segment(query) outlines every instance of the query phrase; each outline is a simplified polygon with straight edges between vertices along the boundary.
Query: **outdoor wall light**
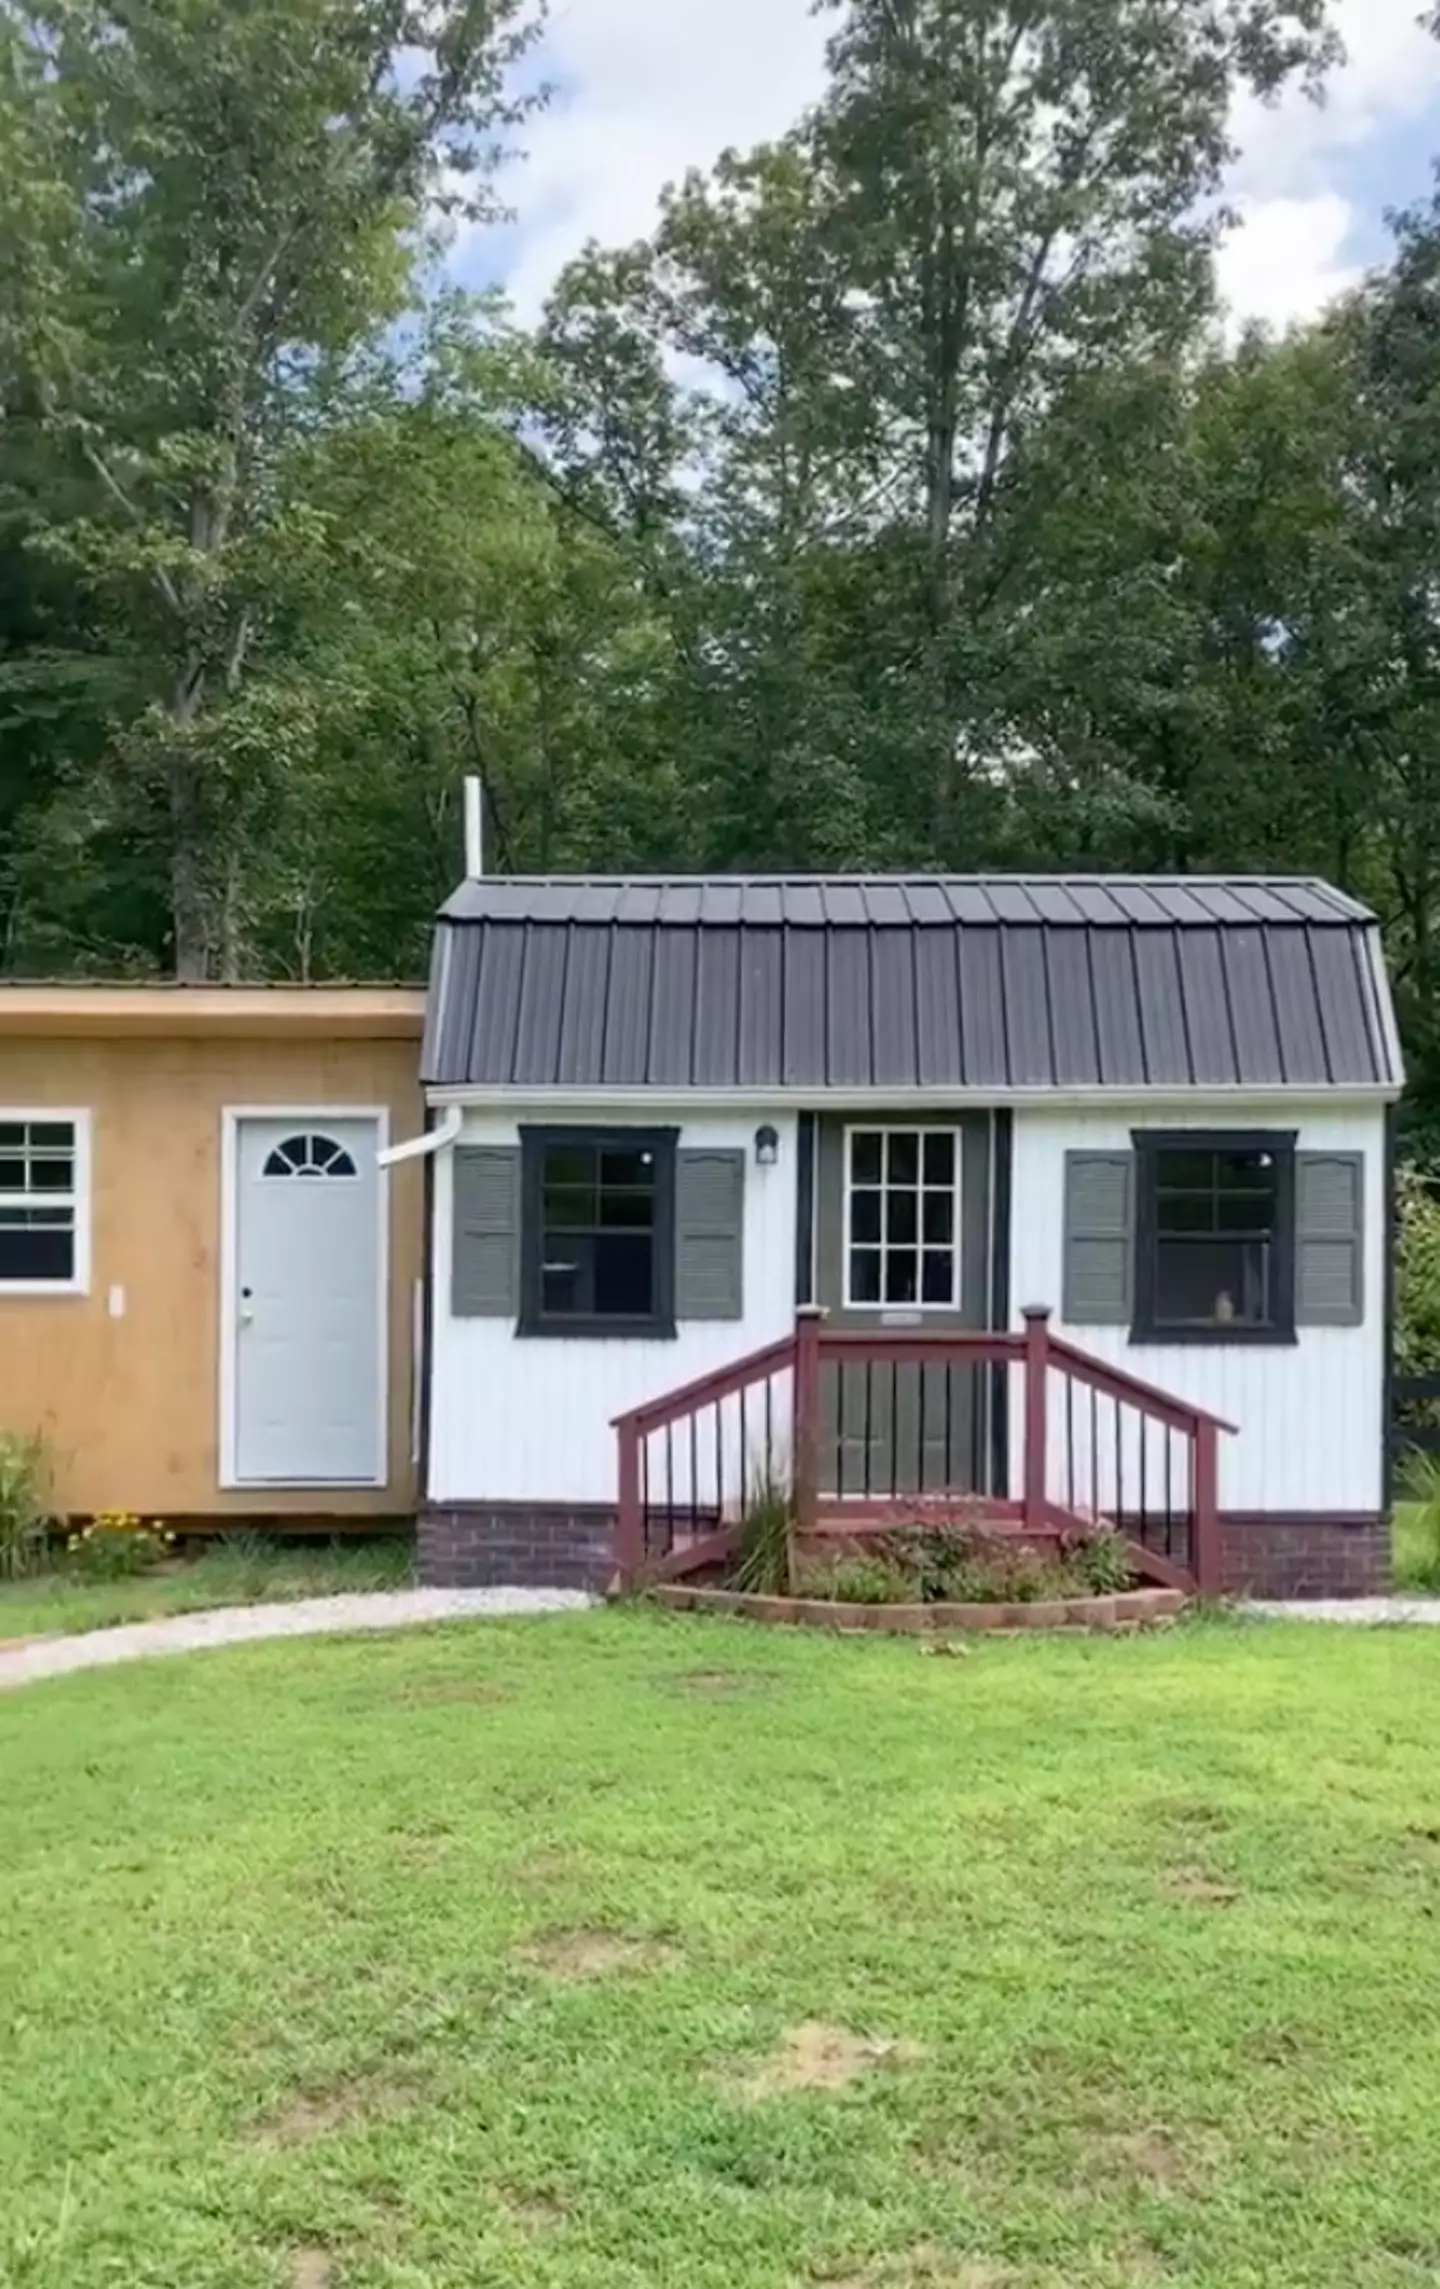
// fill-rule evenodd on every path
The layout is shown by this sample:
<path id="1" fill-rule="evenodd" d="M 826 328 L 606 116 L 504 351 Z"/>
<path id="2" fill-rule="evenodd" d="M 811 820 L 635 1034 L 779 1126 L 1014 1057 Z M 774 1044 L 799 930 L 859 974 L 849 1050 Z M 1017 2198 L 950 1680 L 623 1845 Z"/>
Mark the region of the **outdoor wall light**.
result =
<path id="1" fill-rule="evenodd" d="M 777 1163 L 779 1155 L 779 1139 L 777 1131 L 773 1126 L 766 1124 L 757 1129 L 755 1136 L 755 1149 L 757 1164 L 762 1167 L 773 1167 Z"/>

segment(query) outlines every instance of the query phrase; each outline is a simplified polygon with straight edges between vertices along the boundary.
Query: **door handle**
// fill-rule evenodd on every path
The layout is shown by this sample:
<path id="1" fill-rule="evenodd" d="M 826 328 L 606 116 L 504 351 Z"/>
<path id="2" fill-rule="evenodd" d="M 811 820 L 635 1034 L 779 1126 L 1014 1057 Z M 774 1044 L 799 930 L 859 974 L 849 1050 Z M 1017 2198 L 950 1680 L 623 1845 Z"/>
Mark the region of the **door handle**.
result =
<path id="1" fill-rule="evenodd" d="M 254 1291 L 248 1286 L 243 1286 L 240 1291 L 241 1301 L 238 1317 L 240 1325 L 245 1326 L 253 1323 L 255 1314 L 251 1300 Z"/>

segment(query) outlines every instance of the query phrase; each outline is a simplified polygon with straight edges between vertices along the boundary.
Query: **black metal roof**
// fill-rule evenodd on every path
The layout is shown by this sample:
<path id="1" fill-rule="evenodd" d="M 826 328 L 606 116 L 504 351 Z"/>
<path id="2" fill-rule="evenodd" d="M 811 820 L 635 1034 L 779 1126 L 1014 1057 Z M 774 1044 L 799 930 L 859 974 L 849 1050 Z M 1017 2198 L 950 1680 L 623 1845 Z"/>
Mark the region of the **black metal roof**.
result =
<path id="1" fill-rule="evenodd" d="M 436 936 L 421 1074 L 430 1087 L 844 1091 L 1273 1086 L 1400 1086 L 1403 1076 L 1377 926 L 1367 909 L 1321 882 L 1270 878 L 936 877 L 890 878 L 493 878 L 465 883 L 442 909 Z"/>

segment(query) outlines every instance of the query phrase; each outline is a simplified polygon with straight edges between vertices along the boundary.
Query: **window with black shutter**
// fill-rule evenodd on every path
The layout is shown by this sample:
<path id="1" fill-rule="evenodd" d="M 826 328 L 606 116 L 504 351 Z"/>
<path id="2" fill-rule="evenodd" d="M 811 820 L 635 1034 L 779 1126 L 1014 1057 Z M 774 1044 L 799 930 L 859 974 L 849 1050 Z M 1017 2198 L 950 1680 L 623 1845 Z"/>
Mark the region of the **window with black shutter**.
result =
<path id="1" fill-rule="evenodd" d="M 1295 1138 L 1293 1133 L 1141 1132 L 1135 1134 L 1138 1186 L 1133 1335 L 1140 1341 L 1289 1343 L 1295 1334 Z"/>

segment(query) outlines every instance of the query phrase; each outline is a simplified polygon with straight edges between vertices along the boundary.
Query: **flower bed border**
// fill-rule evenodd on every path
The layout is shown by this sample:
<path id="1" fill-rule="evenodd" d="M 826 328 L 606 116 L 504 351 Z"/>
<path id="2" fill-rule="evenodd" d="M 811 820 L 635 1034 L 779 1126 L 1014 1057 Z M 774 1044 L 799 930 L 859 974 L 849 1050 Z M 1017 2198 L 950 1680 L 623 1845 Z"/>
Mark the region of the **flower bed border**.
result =
<path id="1" fill-rule="evenodd" d="M 1186 1606 L 1183 1592 L 1171 1589 L 1140 1589 L 1112 1595 L 1018 1604 L 941 1603 L 909 1605 L 863 1604 L 756 1594 L 675 1583 L 654 1586 L 649 1595 L 668 1610 L 730 1615 L 768 1624 L 911 1635 L 980 1631 L 1033 1632 L 1064 1630 L 1110 1633 L 1170 1620 Z"/>

